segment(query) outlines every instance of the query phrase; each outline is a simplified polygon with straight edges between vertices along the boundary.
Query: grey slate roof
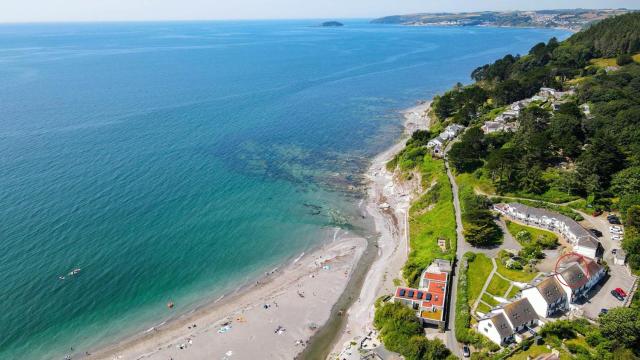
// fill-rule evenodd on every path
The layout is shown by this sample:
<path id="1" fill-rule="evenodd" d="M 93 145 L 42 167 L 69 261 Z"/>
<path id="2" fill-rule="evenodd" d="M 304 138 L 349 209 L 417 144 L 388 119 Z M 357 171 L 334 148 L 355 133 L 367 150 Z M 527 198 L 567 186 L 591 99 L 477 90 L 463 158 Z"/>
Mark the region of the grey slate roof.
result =
<path id="1" fill-rule="evenodd" d="M 503 313 L 498 313 L 493 315 L 490 319 L 493 324 L 501 337 L 502 338 L 510 337 L 513 333 L 513 329 L 510 327 L 509 323 Z"/>
<path id="2" fill-rule="evenodd" d="M 554 218 L 564 223 L 572 234 L 573 234 L 579 239 L 578 244 L 587 248 L 596 249 L 599 247 L 599 241 L 587 230 L 574 220 L 564 215 L 544 209 L 532 207 L 518 203 L 509 203 L 510 207 L 514 208 L 517 212 L 541 219 L 543 217 L 550 218 Z"/>
<path id="3" fill-rule="evenodd" d="M 539 319 L 535 311 L 527 298 L 523 298 L 521 299 L 505 305 L 503 308 L 504 312 L 515 329 L 535 319 Z"/>
<path id="4" fill-rule="evenodd" d="M 543 297 L 548 304 L 554 303 L 563 298 L 566 295 L 561 286 L 554 276 L 550 276 L 538 284 L 537 283 L 536 287 Z"/>
<path id="5" fill-rule="evenodd" d="M 566 285 L 573 289 L 578 288 L 584 285 L 588 280 L 581 266 L 576 262 L 563 269 L 560 273 Z"/>

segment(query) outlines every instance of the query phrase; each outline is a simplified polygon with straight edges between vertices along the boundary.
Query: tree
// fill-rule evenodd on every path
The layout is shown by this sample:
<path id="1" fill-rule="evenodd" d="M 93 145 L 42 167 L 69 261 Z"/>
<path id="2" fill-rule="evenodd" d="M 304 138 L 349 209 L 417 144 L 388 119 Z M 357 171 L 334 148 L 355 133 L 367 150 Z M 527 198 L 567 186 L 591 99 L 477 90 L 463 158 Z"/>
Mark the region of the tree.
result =
<path id="1" fill-rule="evenodd" d="M 622 66 L 630 64 L 634 62 L 634 61 L 631 55 L 629 54 L 621 54 L 617 56 L 616 60 L 616 64 L 620 66 Z"/>
<path id="2" fill-rule="evenodd" d="M 575 158 L 580 155 L 584 134 L 582 130 L 582 122 L 580 118 L 573 116 L 573 114 L 557 113 L 551 118 L 549 129 L 549 136 L 553 147 L 562 152 L 562 154 L 571 158 Z"/>
<path id="3" fill-rule="evenodd" d="M 416 316 L 415 311 L 400 303 L 387 303 L 376 308 L 374 319 L 374 325 L 380 332 L 380 336 L 386 348 L 403 355 L 405 359 L 412 360 L 439 359 L 444 359 L 451 355 L 449 351 L 440 340 L 430 340 L 424 337 L 422 327 Z"/>
<path id="4" fill-rule="evenodd" d="M 640 319 L 638 316 L 638 311 L 635 309 L 627 308 L 621 307 L 623 308 L 612 308 L 605 314 L 600 317 L 600 330 L 604 336 L 617 342 L 623 346 L 632 348 L 640 345 Z"/>
<path id="5" fill-rule="evenodd" d="M 483 157 L 486 151 L 486 147 L 483 133 L 479 127 L 471 127 L 463 134 L 459 142 L 453 144 L 447 155 L 452 165 L 460 172 L 471 172 L 483 165 L 481 158 Z"/>
<path id="6" fill-rule="evenodd" d="M 617 194 L 625 194 L 640 193 L 640 166 L 633 166 L 620 171 L 613 176 L 611 183 L 611 191 Z"/>
<path id="7" fill-rule="evenodd" d="M 591 143 L 581 155 L 578 160 L 577 165 L 577 171 L 581 178 L 585 180 L 585 187 L 589 193 L 597 194 L 608 188 L 611 180 L 611 176 L 622 168 L 624 163 L 624 156 L 618 148 L 615 139 L 601 134 L 598 134 L 591 139 Z"/>

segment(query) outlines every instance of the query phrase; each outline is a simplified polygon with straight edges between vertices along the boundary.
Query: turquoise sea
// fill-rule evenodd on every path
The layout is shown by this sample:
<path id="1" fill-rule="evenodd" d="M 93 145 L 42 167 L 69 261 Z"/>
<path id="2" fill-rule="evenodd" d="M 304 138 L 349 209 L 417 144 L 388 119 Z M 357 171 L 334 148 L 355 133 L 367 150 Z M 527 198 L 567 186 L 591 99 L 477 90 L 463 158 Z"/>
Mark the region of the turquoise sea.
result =
<path id="1" fill-rule="evenodd" d="M 369 24 L 363 20 L 346 20 L 345 28 L 322 28 L 313 26 L 321 21 L 302 21 L 51 24 L 0 25 L 0 300 L 0 359 L 60 359 L 73 348 L 79 352 L 145 329 L 228 291 L 320 243 L 338 226 L 359 231 L 356 187 L 369 158 L 396 140 L 401 131 L 401 110 L 461 82 L 468 82 L 471 69 L 511 52 L 524 53 L 535 43 L 556 36 L 564 39 L 568 33 L 559 30 L 462 27 L 407 27 Z M 82 268 L 79 274 L 58 279 L 75 268 Z M 169 311 L 165 305 L 174 300 L 177 309 Z"/>

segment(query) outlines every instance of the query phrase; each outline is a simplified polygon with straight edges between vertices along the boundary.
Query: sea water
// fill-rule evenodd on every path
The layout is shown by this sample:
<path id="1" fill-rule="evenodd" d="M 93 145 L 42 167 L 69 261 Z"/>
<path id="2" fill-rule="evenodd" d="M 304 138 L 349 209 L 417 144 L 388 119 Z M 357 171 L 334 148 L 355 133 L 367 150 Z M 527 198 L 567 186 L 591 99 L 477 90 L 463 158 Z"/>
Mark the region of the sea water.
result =
<path id="1" fill-rule="evenodd" d="M 402 130 L 399 110 L 443 91 L 457 82 L 467 82 L 472 69 L 509 53 L 524 53 L 537 42 L 568 35 L 560 30 L 463 27 L 409 27 L 371 24 L 347 19 L 343 28 L 321 28 L 318 20 L 293 21 L 54 24 L 0 25 L 0 275 L 0 359 L 59 359 L 69 352 L 81 352 L 144 330 L 209 299 L 213 299 L 319 244 L 336 227 L 358 232 L 356 204 L 362 189 L 361 176 L 370 158 L 396 140 Z M 169 300 L 177 305 L 173 311 L 166 309 Z M 67 274 L 77 267 L 82 270 L 76 275 Z"/>

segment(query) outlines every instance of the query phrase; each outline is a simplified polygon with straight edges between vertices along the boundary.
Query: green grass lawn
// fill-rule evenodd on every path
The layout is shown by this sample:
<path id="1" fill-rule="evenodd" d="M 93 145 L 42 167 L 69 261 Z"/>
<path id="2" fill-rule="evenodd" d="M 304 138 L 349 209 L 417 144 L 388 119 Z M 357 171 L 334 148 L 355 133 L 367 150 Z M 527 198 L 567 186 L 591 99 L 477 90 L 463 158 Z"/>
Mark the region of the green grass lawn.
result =
<path id="1" fill-rule="evenodd" d="M 530 358 L 534 358 L 540 355 L 545 354 L 552 353 L 545 345 L 533 345 L 526 351 L 519 351 L 507 358 L 510 360 L 527 360 L 530 356 Z M 564 351 L 560 351 L 560 360 L 567 360 L 572 359 L 571 355 Z"/>
<path id="2" fill-rule="evenodd" d="M 486 291 L 491 294 L 500 297 L 504 297 L 506 292 L 509 288 L 511 284 L 510 282 L 498 276 L 494 275 L 489 284 Z M 499 261 L 497 265 L 500 265 Z"/>
<path id="3" fill-rule="evenodd" d="M 480 296 L 482 288 L 493 268 L 491 260 L 483 254 L 476 254 L 474 261 L 469 263 L 468 277 L 469 301 L 470 305 L 474 303 L 476 299 Z"/>
<path id="4" fill-rule="evenodd" d="M 517 294 L 521 289 L 516 286 L 513 286 L 511 290 L 510 289 L 508 296 L 507 294 L 507 299 L 510 299 L 517 295 Z"/>
<path id="5" fill-rule="evenodd" d="M 485 314 L 491 311 L 491 307 L 483 303 L 479 303 L 476 309 L 476 311 L 478 311 Z"/>
<path id="6" fill-rule="evenodd" d="M 499 302 L 493 298 L 493 297 L 486 293 L 482 295 L 482 301 L 492 306 L 495 306 L 499 304 Z"/>
<path id="7" fill-rule="evenodd" d="M 533 241 L 535 241 L 540 237 L 544 237 L 550 242 L 557 242 L 558 236 L 552 232 L 533 227 L 527 226 L 507 220 L 506 223 L 508 229 L 512 236 L 517 240 L 517 234 L 523 231 L 530 233 Z"/>
<path id="8" fill-rule="evenodd" d="M 532 273 L 526 272 L 522 270 L 514 270 L 508 269 L 498 260 L 496 260 L 497 266 L 497 272 L 503 276 L 513 281 L 522 282 L 524 283 L 529 282 L 536 277 L 537 273 Z M 491 293 L 495 295 L 495 293 Z"/>
<path id="9" fill-rule="evenodd" d="M 460 189 L 465 189 L 478 190 L 486 194 L 492 195 L 496 193 L 495 188 L 490 179 L 483 176 L 481 171 L 477 171 L 473 173 L 463 173 L 456 176 L 456 181 Z"/>
<path id="10" fill-rule="evenodd" d="M 409 231 L 411 251 L 408 261 L 403 272 L 408 283 L 414 285 L 421 271 L 426 267 L 436 258 L 452 259 L 456 249 L 456 243 L 455 218 L 452 197 L 452 191 L 445 170 L 443 161 L 434 159 L 427 155 L 421 168 L 425 178 L 430 179 L 429 183 L 435 181 L 436 185 L 429 191 L 411 205 L 409 220 Z M 437 244 L 439 238 L 447 239 L 447 250 L 443 252 Z"/>

